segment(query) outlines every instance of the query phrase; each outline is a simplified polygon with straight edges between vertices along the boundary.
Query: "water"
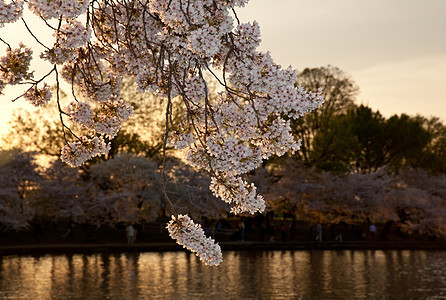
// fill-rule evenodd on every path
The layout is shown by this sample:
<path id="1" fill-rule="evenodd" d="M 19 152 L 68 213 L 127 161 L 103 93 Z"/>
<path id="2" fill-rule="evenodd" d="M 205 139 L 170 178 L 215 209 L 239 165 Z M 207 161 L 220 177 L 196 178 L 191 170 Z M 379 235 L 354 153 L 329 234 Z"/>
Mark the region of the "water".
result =
<path id="1" fill-rule="evenodd" d="M 0 299 L 446 299 L 446 251 L 344 251 L 294 251 L 224 252 L 224 263 L 219 267 L 208 267 L 201 264 L 195 256 L 184 252 L 65 255 L 49 255 L 37 257 L 27 256 L 10 256 L 0 257 Z"/>

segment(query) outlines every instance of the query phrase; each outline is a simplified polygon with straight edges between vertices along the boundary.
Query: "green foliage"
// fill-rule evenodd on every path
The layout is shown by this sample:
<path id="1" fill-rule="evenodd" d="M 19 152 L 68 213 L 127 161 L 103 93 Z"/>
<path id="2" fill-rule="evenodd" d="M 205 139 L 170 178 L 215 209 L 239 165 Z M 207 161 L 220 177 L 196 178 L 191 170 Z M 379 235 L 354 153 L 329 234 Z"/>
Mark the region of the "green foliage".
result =
<path id="1" fill-rule="evenodd" d="M 354 137 L 356 142 L 354 152 L 350 159 L 355 168 L 364 171 L 369 171 L 377 169 L 381 166 L 383 148 L 385 139 L 383 135 L 385 120 L 379 112 L 374 112 L 369 108 L 362 105 L 361 106 L 352 108 L 346 114 L 339 116 L 350 124 L 350 130 L 346 133 Z"/>
<path id="2" fill-rule="evenodd" d="M 429 138 L 430 140 L 429 134 L 423 126 L 422 121 L 416 117 L 411 117 L 403 114 L 399 116 L 394 115 L 387 120 L 384 133 L 386 138 L 385 149 L 388 153 L 385 153 L 384 162 L 391 166 L 396 172 L 403 166 L 418 167 L 422 167 L 417 160 L 423 155 L 424 148 L 428 147 Z"/>
<path id="3" fill-rule="evenodd" d="M 332 120 L 334 116 L 345 111 L 352 106 L 359 90 L 349 75 L 337 68 L 332 66 L 323 67 L 303 70 L 298 76 L 296 84 L 301 85 L 306 89 L 317 90 L 320 86 L 323 90 L 323 94 L 325 101 L 323 106 L 307 114 L 303 117 L 292 121 L 291 123 L 295 136 L 303 142 L 300 150 L 295 154 L 299 159 L 309 165 L 320 159 L 314 152 L 314 139 L 317 135 L 324 134 L 330 135 L 329 131 L 330 129 Z M 324 146 L 331 149 L 331 140 L 326 138 Z M 327 149 L 318 149 L 319 153 L 323 155 L 329 150 Z"/>
<path id="4" fill-rule="evenodd" d="M 400 116 L 395 115 L 386 120 L 379 112 L 374 112 L 369 108 L 362 105 L 350 108 L 347 112 L 333 116 L 328 130 L 317 134 L 313 143 L 314 154 L 312 160 L 317 167 L 324 170 L 345 172 L 351 170 L 356 170 L 362 172 L 370 172 L 387 166 L 391 172 L 397 172 L 403 167 L 426 168 L 422 161 L 427 161 L 431 150 L 429 150 L 431 137 L 430 133 L 426 130 L 423 120 L 418 117 L 411 117 L 404 114 Z"/>
<path id="5" fill-rule="evenodd" d="M 417 118 L 422 122 L 424 128 L 428 134 L 428 145 L 423 149 L 423 153 L 416 158 L 417 163 L 416 166 L 430 171 L 437 174 L 442 173 L 446 173 L 446 126 L 441 122 L 439 118 L 433 117 L 429 119 L 422 117 L 418 116 Z"/>
<path id="6" fill-rule="evenodd" d="M 427 119 L 419 116 L 395 115 L 386 119 L 378 112 L 364 105 L 359 105 L 354 104 L 359 89 L 347 74 L 335 67 L 330 66 L 312 69 L 306 69 L 300 73 L 296 83 L 313 90 L 321 87 L 324 91 L 325 102 L 323 106 L 299 119 L 291 122 L 295 136 L 302 141 L 301 149 L 291 157 L 299 162 L 303 162 L 305 166 L 338 173 L 344 173 L 352 171 L 371 172 L 387 167 L 389 171 L 397 173 L 403 167 L 423 168 L 436 173 L 446 172 L 446 128 L 438 118 Z M 282 163 L 287 158 L 280 158 L 270 163 Z"/>

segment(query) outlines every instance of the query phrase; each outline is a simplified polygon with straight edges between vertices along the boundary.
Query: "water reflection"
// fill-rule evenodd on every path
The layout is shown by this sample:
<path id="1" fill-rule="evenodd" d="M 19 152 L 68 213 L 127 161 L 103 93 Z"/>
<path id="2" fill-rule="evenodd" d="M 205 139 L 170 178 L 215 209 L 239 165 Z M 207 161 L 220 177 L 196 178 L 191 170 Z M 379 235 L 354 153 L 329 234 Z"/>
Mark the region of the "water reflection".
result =
<path id="1" fill-rule="evenodd" d="M 195 256 L 184 252 L 75 255 L 51 255 L 38 257 L 26 256 L 12 256 L 0 257 L 0 299 L 7 299 L 446 299 L 446 251 L 321 251 L 260 251 L 258 252 L 224 252 L 224 263 L 219 267 L 207 267 L 202 265 Z"/>

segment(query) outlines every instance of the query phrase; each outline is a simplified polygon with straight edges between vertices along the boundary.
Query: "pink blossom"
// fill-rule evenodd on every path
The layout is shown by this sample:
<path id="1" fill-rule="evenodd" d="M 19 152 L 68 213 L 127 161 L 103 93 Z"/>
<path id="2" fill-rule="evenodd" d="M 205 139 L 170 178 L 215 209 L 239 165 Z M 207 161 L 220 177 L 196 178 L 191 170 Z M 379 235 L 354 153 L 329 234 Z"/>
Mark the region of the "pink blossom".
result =
<path id="1" fill-rule="evenodd" d="M 166 137 L 165 142 L 185 151 L 185 160 L 192 166 L 208 171 L 212 177 L 210 188 L 215 195 L 231 205 L 233 214 L 262 212 L 266 206 L 254 185 L 243 180 L 242 176 L 260 166 L 265 159 L 299 149 L 300 143 L 292 135 L 288 118 L 296 119 L 322 105 L 323 101 L 320 90 L 313 92 L 294 86 L 297 73 L 291 67 L 283 68 L 274 62 L 269 52 L 257 51 L 260 41 L 260 27 L 258 23 L 235 23 L 235 9 L 246 4 L 247 0 L 214 1 L 210 0 L 151 0 L 147 2 L 63 0 L 28 0 L 28 8 L 47 22 L 56 42 L 46 48 L 39 56 L 53 64 L 53 72 L 72 85 L 77 101 L 71 103 L 65 111 L 60 110 L 64 129 L 66 119 L 89 131 L 90 137 L 82 136 L 62 147 L 61 159 L 73 166 L 79 166 L 89 159 L 108 152 L 109 146 L 104 140 L 115 137 L 122 125 L 133 113 L 133 108 L 121 98 L 121 83 L 124 76 L 133 77 L 140 92 L 148 91 L 168 101 Z M 0 92 L 5 85 L 22 83 L 33 76 L 28 70 L 32 51 L 21 44 L 19 49 L 7 49 L 7 56 L 0 58 Z M 172 235 L 182 243 L 184 236 L 199 236 L 199 244 L 184 242 L 200 254 L 201 259 L 216 265 L 220 260 L 213 243 L 202 236 L 200 229 L 187 216 L 178 216 L 168 225 Z M 172 115 L 171 106 L 173 99 L 181 99 L 185 115 L 178 126 L 169 121 Z M 215 97 L 209 94 L 205 73 L 215 73 L 224 90 Z M 15 8 L 3 3 L 3 9 L 15 11 L 12 17 L 0 17 L 0 24 L 14 21 L 21 14 L 20 1 Z M 40 104 L 47 95 L 38 101 L 33 98 L 37 90 L 32 89 L 24 97 Z"/>
<path id="2" fill-rule="evenodd" d="M 7 4 L 6 4 L 5 0 L 0 0 L 0 28 L 4 26 L 5 23 L 12 23 L 22 16 L 23 10 L 23 1 L 11 1 L 11 3 Z"/>
<path id="3" fill-rule="evenodd" d="M 37 107 L 44 106 L 50 101 L 52 94 L 49 87 L 45 82 L 42 88 L 38 89 L 36 85 L 29 90 L 25 93 L 24 98 L 28 101 L 33 105 Z"/>
<path id="4" fill-rule="evenodd" d="M 182 245 L 189 250 L 196 253 L 196 254 L 206 265 L 217 266 L 222 262 L 222 255 L 220 247 L 212 238 L 206 237 L 201 225 L 195 223 L 186 215 L 178 215 L 177 217 L 173 216 L 167 226 L 170 236 L 174 239 L 176 239 L 178 244 Z"/>

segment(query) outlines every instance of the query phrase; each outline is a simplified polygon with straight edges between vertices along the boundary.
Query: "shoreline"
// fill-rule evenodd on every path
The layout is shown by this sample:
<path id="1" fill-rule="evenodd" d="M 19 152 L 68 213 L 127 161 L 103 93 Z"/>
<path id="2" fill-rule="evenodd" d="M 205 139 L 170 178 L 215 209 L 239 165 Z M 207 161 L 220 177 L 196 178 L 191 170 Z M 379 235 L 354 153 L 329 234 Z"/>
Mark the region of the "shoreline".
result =
<path id="1" fill-rule="evenodd" d="M 383 241 L 361 241 L 333 242 L 329 241 L 325 242 L 259 242 L 245 241 L 243 242 L 219 242 L 222 251 L 282 251 L 305 250 L 408 250 L 446 250 L 446 242 L 417 242 L 397 241 L 393 242 Z M 64 244 L 18 245 L 0 246 L 0 256 L 19 255 L 35 255 L 58 254 L 83 254 L 106 253 L 143 252 L 158 252 L 189 251 L 175 243 L 136 243 L 132 245 L 104 243 L 102 244 Z"/>

